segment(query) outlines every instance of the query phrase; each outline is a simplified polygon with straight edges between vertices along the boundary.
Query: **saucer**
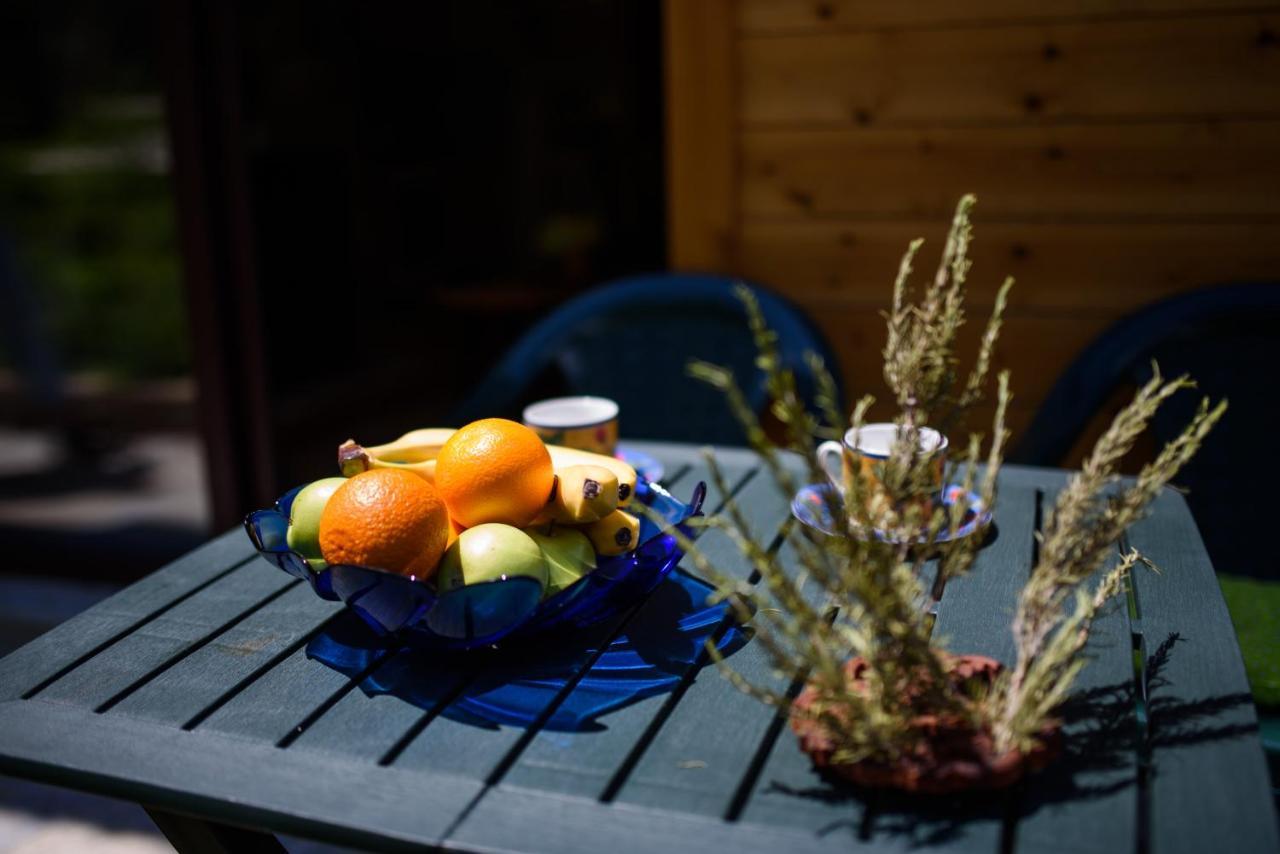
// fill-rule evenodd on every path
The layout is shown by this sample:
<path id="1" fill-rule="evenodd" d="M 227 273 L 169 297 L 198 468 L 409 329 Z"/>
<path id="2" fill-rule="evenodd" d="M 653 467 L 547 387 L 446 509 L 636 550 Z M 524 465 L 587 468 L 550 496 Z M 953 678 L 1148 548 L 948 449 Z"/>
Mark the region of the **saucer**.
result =
<path id="1" fill-rule="evenodd" d="M 830 536 L 846 536 L 845 532 L 832 511 L 833 507 L 839 508 L 842 500 L 834 485 L 827 483 L 806 485 L 794 496 L 791 506 L 792 512 L 796 519 L 808 527 Z M 980 496 L 958 484 L 950 484 L 942 490 L 942 502 L 946 507 L 962 501 L 967 507 L 962 525 L 953 533 L 946 529 L 939 532 L 935 542 L 942 543 L 968 536 L 988 524 L 992 518 L 992 513 L 983 506 Z M 875 539 L 884 542 L 898 542 L 877 529 L 873 534 Z M 926 536 L 922 533 L 916 542 L 926 542 Z"/>
<path id="2" fill-rule="evenodd" d="M 638 475 L 651 483 L 658 483 L 666 472 L 662 463 L 651 455 L 622 443 L 616 446 L 615 456 L 635 469 Z"/>

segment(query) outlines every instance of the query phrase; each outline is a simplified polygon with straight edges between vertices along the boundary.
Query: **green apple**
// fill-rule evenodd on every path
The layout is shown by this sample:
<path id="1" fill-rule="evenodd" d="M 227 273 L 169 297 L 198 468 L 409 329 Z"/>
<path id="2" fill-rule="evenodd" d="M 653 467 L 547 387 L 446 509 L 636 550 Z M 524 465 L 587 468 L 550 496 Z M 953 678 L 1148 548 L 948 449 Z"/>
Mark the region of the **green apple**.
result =
<path id="1" fill-rule="evenodd" d="M 323 560 L 319 541 L 320 519 L 330 496 L 348 480 L 342 477 L 331 477 L 314 481 L 298 492 L 291 505 L 289 525 L 286 536 L 287 546 L 307 559 L 312 568 L 318 571 L 326 566 Z"/>
<path id="2" fill-rule="evenodd" d="M 572 528 L 556 526 L 550 532 L 533 528 L 526 529 L 526 533 L 535 541 L 541 550 L 548 567 L 548 579 L 545 596 L 550 597 L 569 587 L 596 567 L 596 555 L 590 540 L 583 532 Z"/>
<path id="3" fill-rule="evenodd" d="M 515 527 L 499 523 L 485 523 L 464 530 L 444 554 L 435 578 L 437 589 L 442 594 L 461 587 L 514 577 L 526 577 L 535 579 L 545 591 L 548 581 L 548 565 L 538 544 L 525 532 Z"/>

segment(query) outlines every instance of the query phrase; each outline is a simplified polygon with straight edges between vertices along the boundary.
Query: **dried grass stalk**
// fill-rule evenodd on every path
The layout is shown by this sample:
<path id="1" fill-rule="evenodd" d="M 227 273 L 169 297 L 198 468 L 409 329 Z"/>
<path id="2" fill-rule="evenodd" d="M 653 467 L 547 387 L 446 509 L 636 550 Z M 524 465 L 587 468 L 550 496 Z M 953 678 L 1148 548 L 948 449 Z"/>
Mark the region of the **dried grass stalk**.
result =
<path id="1" fill-rule="evenodd" d="M 1012 279 L 1005 279 L 988 318 L 976 359 L 962 376 L 954 344 L 963 325 L 973 196 L 960 200 L 933 280 L 917 295 L 910 280 L 922 240 L 912 241 L 900 265 L 886 322 L 884 377 L 898 407 L 899 438 L 875 480 L 864 478 L 856 465 L 845 485 L 848 537 L 815 538 L 801 526 L 789 524 L 781 532 L 752 530 L 735 499 L 702 524 L 731 539 L 760 579 L 756 585 L 722 572 L 693 541 L 684 542 L 697 570 L 711 578 L 740 619 L 755 626 L 754 640 L 780 675 L 804 674 L 816 698 L 803 713 L 821 722 L 835 738 L 834 762 L 890 761 L 920 746 L 921 732 L 914 722 L 922 715 L 947 715 L 991 736 L 998 751 L 1029 750 L 1071 691 L 1093 619 L 1143 557 L 1132 551 L 1093 583 L 1123 533 L 1191 457 L 1226 407 L 1204 402 L 1194 420 L 1130 483 L 1120 483 L 1116 468 L 1166 398 L 1192 384 L 1185 377 L 1166 382 L 1157 374 L 1115 420 L 1047 516 L 1037 562 L 1021 595 L 1012 626 L 1017 659 L 988 692 L 973 695 L 945 678 L 946 661 L 934 645 L 930 600 L 951 579 L 970 570 L 982 542 L 978 535 L 940 544 L 939 537 L 960 527 L 964 508 L 911 500 L 936 488 L 930 461 L 917 447 L 921 427 L 952 431 L 962 424 L 992 385 L 991 368 Z M 789 498 L 802 482 L 824 481 L 814 457 L 816 442 L 862 426 L 873 399 L 863 395 L 846 423 L 837 410 L 835 384 L 817 356 L 807 356 L 818 383 L 816 414 L 807 408 L 749 289 L 740 289 L 771 398 L 770 412 L 783 425 L 783 441 L 771 441 L 729 370 L 703 361 L 690 364 L 689 373 L 721 391 L 778 490 Z M 963 445 L 953 440 L 947 478 L 979 493 L 987 507 L 994 507 L 1006 439 L 1005 415 L 1011 395 L 1007 370 L 995 376 L 996 407 L 988 438 L 973 434 Z M 773 685 L 755 684 L 716 656 L 725 673 L 740 689 L 770 705 L 787 706 L 791 701 Z M 854 656 L 869 662 L 861 689 L 851 691 L 842 666 Z M 930 556 L 937 556 L 937 583 L 927 592 L 920 581 Z M 713 481 L 728 495 L 714 455 L 707 454 Z"/>

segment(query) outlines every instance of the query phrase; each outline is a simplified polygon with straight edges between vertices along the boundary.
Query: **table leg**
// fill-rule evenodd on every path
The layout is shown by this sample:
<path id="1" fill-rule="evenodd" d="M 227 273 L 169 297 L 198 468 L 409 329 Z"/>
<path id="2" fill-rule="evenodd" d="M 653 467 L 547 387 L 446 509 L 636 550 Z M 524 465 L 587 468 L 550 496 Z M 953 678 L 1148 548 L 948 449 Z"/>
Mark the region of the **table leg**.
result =
<path id="1" fill-rule="evenodd" d="M 272 834 L 209 821 L 148 806 L 143 807 L 162 833 L 180 854 L 287 854 L 286 850 Z"/>

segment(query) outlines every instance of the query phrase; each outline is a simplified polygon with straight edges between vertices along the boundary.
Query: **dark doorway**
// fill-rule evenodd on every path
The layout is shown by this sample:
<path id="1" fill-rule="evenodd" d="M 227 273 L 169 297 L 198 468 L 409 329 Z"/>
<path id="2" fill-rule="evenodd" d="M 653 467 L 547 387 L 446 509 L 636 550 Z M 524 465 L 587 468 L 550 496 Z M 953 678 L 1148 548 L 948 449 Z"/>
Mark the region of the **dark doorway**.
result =
<path id="1" fill-rule="evenodd" d="M 227 407 L 239 412 L 223 450 L 229 466 L 270 467 L 269 476 L 225 493 L 223 507 L 329 473 L 335 445 L 352 434 L 376 443 L 415 426 L 437 425 L 504 349 L 534 319 L 577 291 L 618 275 L 662 266 L 664 257 L 660 31 L 658 3 L 563 0 L 533 4 L 455 0 L 428 4 L 187 4 L 171 17 L 178 166 L 205 176 L 201 194 L 183 200 L 186 231 L 214 235 L 207 252 L 186 253 L 214 273 L 193 270 L 195 285 L 221 293 L 209 303 L 226 314 L 207 344 L 218 351 Z M 261 342 L 261 353 L 227 360 L 245 338 Z M 251 298 L 257 305 L 247 316 L 236 306 Z"/>

